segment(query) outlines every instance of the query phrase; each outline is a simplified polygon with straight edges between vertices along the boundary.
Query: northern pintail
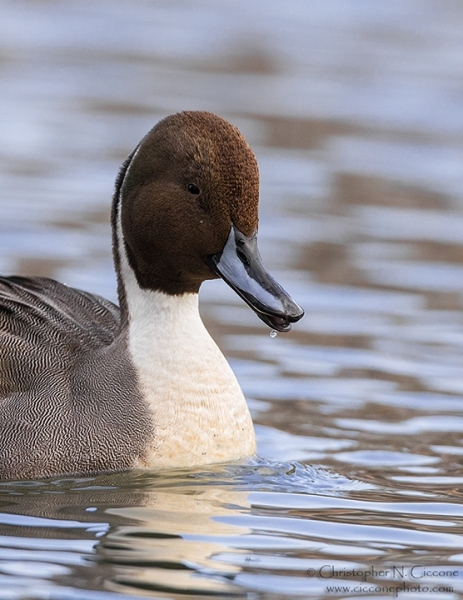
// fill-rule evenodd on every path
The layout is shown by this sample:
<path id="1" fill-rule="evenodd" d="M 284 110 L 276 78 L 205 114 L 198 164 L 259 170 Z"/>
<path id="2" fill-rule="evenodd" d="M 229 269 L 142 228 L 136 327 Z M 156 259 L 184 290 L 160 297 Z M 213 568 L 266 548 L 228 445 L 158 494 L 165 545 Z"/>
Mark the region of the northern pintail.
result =
<path id="1" fill-rule="evenodd" d="M 213 113 L 190 111 L 166 117 L 149 132 L 123 164 L 117 179 L 112 208 L 113 253 L 118 283 L 119 308 L 103 298 L 45 278 L 0 277 L 0 478 L 30 479 L 69 474 L 90 474 L 144 467 L 155 469 L 195 466 L 244 458 L 255 454 L 255 432 L 244 396 L 230 367 L 203 324 L 198 311 L 198 291 L 203 281 L 221 277 L 256 313 L 270 328 L 284 332 L 303 316 L 303 311 L 265 270 L 257 248 L 259 175 L 255 156 L 238 129 Z"/>

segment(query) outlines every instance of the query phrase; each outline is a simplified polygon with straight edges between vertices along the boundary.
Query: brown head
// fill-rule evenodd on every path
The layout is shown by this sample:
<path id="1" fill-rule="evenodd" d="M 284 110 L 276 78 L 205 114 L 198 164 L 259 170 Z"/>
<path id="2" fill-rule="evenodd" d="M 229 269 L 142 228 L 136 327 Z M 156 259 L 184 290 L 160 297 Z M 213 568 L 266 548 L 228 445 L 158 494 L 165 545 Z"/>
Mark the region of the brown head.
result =
<path id="1" fill-rule="evenodd" d="M 249 236 L 257 229 L 259 179 L 257 162 L 252 151 L 238 130 L 224 119 L 207 112 L 183 112 L 166 118 L 157 124 L 142 141 L 126 167 L 120 191 L 123 197 L 121 218 L 128 258 L 142 288 L 156 289 L 172 294 L 198 291 L 203 280 L 217 277 L 206 264 L 206 257 L 223 250 L 232 223 Z"/>
<path id="2" fill-rule="evenodd" d="M 238 129 L 220 117 L 208 112 L 191 111 L 172 115 L 159 122 L 145 137 L 124 164 L 117 180 L 113 209 L 114 250 L 117 271 L 120 276 L 120 245 L 122 241 L 130 265 L 141 288 L 160 291 L 169 294 L 197 293 L 202 281 L 221 276 L 259 313 L 239 284 L 231 280 L 223 268 L 226 254 L 233 255 L 249 276 L 249 262 L 260 261 L 255 243 L 258 221 L 259 176 L 256 158 Z M 124 311 L 123 285 L 119 280 L 121 307 Z M 117 225 L 120 218 L 123 240 L 118 240 Z M 296 320 L 303 314 L 298 306 L 300 316 L 290 315 L 289 320 Z M 237 270 L 232 263 L 232 272 Z"/>

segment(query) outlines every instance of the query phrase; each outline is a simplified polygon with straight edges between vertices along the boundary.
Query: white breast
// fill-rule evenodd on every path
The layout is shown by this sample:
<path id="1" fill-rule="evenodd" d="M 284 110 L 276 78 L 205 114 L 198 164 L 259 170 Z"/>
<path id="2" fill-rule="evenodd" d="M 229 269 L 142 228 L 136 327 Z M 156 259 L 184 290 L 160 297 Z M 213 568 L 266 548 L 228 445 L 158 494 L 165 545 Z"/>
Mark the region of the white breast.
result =
<path id="1" fill-rule="evenodd" d="M 197 295 L 169 296 L 160 292 L 138 290 L 136 297 L 128 293 L 130 318 L 129 333 L 129 347 L 131 356 L 139 377 L 139 384 L 153 416 L 156 437 L 154 445 L 149 454 L 148 466 L 160 468 L 198 465 L 236 459 L 255 454 L 255 439 L 253 426 L 247 405 L 236 378 L 224 357 L 204 326 L 199 314 Z"/>

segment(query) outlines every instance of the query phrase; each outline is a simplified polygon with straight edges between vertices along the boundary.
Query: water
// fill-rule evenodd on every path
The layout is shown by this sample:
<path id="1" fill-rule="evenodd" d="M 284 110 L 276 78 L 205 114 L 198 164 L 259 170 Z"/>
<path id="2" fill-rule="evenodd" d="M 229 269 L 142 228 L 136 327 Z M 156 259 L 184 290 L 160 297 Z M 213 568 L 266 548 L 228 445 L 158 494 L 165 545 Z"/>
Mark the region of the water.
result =
<path id="1" fill-rule="evenodd" d="M 463 598 L 463 372 L 463 102 L 463 8 L 453 0 L 398 0 L 385 3 L 350 0 L 228 1 L 48 1 L 4 0 L 0 25 L 0 271 L 7 273 L 46 275 L 115 299 L 108 214 L 114 179 L 121 162 L 158 118 L 181 109 L 212 109 L 238 125 L 256 151 L 261 171 L 260 251 L 268 268 L 306 311 L 304 319 L 276 338 L 222 281 L 209 282 L 202 291 L 203 318 L 234 368 L 248 400 L 256 426 L 259 458 L 247 464 L 212 466 L 204 470 L 157 473 L 147 472 L 29 482 L 0 482 L 0 598 L 20 599 L 227 598 L 275 600 L 282 598 Z"/>

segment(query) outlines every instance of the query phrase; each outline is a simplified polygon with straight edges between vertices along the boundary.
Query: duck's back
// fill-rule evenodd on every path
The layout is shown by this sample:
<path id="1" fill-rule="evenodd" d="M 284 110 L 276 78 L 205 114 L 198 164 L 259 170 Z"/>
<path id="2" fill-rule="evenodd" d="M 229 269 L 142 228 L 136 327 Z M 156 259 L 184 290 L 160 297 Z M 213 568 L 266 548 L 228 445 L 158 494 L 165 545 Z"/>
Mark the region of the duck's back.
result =
<path id="1" fill-rule="evenodd" d="M 123 470 L 143 463 L 143 456 L 152 432 L 147 410 L 137 388 L 136 376 L 126 350 L 124 337 L 119 334 L 119 308 L 101 297 L 83 292 L 45 278 L 0 277 L 0 478 L 35 478 L 67 473 L 84 473 Z"/>
<path id="2" fill-rule="evenodd" d="M 16 392 L 26 391 L 37 382 L 37 378 L 51 370 L 57 377 L 63 369 L 67 370 L 79 360 L 82 354 L 112 344 L 119 329 L 119 311 L 118 307 L 101 297 L 75 289 L 46 278 L 0 277 L 0 398 Z"/>

